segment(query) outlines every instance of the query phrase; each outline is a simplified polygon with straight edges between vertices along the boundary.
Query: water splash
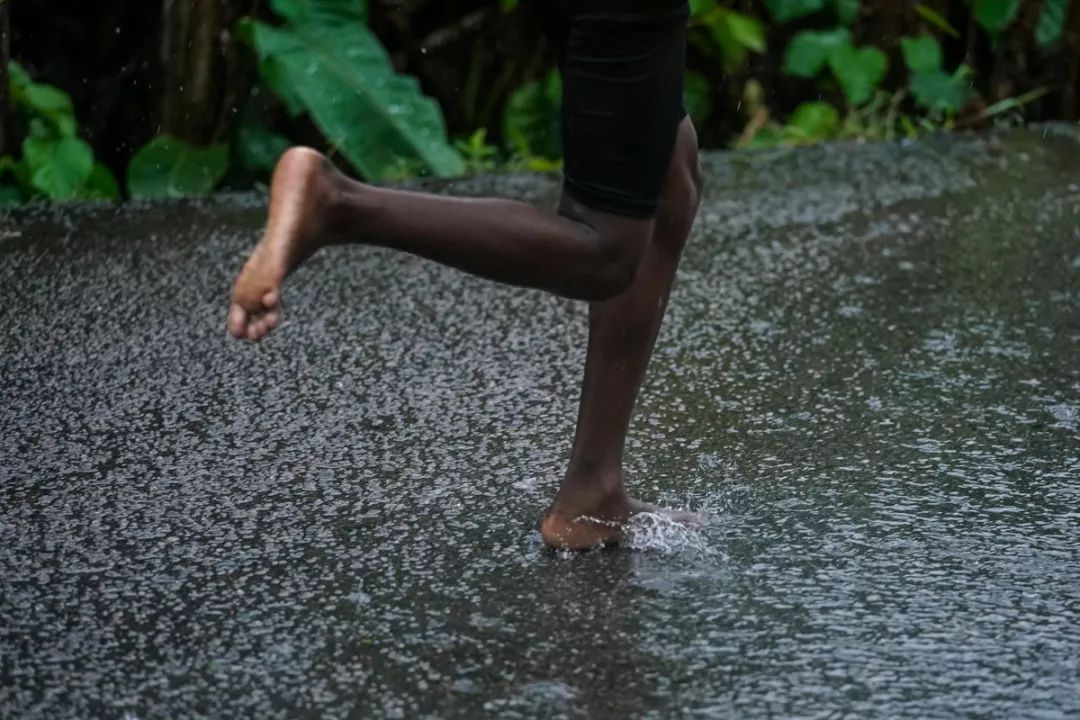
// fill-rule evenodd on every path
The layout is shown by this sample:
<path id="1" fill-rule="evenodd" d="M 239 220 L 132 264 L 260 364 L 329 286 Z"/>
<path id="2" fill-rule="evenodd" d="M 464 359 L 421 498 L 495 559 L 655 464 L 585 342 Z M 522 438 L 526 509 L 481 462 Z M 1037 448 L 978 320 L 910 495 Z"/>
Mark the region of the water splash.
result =
<path id="1" fill-rule="evenodd" d="M 688 524 L 677 520 L 664 513 L 640 513 L 632 518 L 625 528 L 626 546 L 634 550 L 655 551 L 665 554 L 679 554 L 690 553 L 704 555 L 715 555 L 719 552 L 710 545 L 704 532 L 704 522 L 697 524 Z"/>

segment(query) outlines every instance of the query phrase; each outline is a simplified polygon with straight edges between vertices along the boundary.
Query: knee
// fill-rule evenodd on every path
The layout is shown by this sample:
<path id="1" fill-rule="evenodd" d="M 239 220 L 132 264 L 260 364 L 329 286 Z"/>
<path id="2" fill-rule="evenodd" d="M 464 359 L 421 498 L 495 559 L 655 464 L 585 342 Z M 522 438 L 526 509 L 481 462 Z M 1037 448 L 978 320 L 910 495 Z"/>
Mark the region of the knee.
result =
<path id="1" fill-rule="evenodd" d="M 700 163 L 699 150 L 696 133 L 692 124 L 688 123 L 686 131 L 680 139 L 676 161 L 676 176 L 680 192 L 686 199 L 686 204 L 695 214 L 700 204 L 705 182 L 704 174 Z"/>
<path id="2" fill-rule="evenodd" d="M 646 238 L 630 232 L 600 232 L 596 238 L 597 268 L 593 284 L 595 291 L 591 300 L 604 300 L 613 298 L 625 292 L 633 283 L 637 274 L 645 248 Z"/>
<path id="3" fill-rule="evenodd" d="M 668 221 L 677 223 L 688 217 L 692 220 L 700 204 L 705 180 L 699 158 L 699 149 L 696 131 L 692 123 L 687 118 L 680 126 L 678 131 L 661 203 L 661 213 Z"/>

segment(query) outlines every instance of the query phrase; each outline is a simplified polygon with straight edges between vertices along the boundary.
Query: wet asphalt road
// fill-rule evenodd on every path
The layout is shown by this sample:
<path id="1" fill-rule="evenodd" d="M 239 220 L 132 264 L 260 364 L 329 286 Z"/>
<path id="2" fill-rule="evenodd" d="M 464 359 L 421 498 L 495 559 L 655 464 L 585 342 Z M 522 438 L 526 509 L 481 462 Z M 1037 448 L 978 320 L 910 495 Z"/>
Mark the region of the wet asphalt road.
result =
<path id="1" fill-rule="evenodd" d="M 711 519 L 697 534 L 643 527 L 630 548 L 578 557 L 544 552 L 534 527 L 560 476 L 572 429 L 585 335 L 584 308 L 534 291 L 497 287 L 411 257 L 365 248 L 336 248 L 318 255 L 289 281 L 286 324 L 258 347 L 227 339 L 223 323 L 230 280 L 257 236 L 264 208 L 253 196 L 160 204 L 27 209 L 0 217 L 0 380 L 0 716 L 7 718 L 368 717 L 1077 717 L 1080 703 L 1080 133 L 1060 128 L 894 145 L 854 145 L 706 158 L 708 193 L 629 442 L 631 487 L 644 499 L 704 510 Z M 447 189 L 551 201 L 551 180 L 516 178 L 467 180 Z"/>

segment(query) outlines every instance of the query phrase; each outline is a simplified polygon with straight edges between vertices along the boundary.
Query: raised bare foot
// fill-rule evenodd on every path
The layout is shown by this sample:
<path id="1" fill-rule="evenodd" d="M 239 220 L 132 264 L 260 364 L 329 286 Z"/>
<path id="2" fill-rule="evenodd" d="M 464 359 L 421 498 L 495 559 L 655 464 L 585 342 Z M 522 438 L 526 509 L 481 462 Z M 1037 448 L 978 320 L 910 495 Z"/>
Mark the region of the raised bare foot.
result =
<path id="1" fill-rule="evenodd" d="M 547 513 L 540 528 L 542 538 L 549 547 L 562 550 L 587 550 L 617 543 L 624 539 L 627 526 L 634 516 L 644 513 L 661 515 L 677 523 L 688 526 L 701 525 L 701 517 L 694 513 L 663 509 L 620 495 L 599 503 L 590 508 L 571 509 L 560 507 L 558 500 Z"/>
<path id="2" fill-rule="evenodd" d="M 279 161 L 273 174 L 268 226 L 262 238 L 235 281 L 227 322 L 230 333 L 235 337 L 258 341 L 281 323 L 281 285 L 290 272 L 324 244 L 324 214 L 333 195 L 333 187 L 337 172 L 321 154 L 308 148 L 296 147 L 286 152 Z"/>

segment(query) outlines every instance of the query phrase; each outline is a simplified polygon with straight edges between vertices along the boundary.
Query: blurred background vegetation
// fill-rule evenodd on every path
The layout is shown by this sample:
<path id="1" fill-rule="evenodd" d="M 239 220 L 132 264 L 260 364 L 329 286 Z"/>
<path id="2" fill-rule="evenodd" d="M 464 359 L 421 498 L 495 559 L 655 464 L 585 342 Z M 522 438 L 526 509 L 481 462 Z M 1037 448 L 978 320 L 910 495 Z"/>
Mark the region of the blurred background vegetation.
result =
<path id="1" fill-rule="evenodd" d="M 527 11 L 514 0 L 0 0 L 0 205 L 42 198 L 61 200 L 173 196 L 252 187 L 265 183 L 276 159 L 287 145 L 302 143 L 319 147 L 359 178 L 386 181 L 421 175 L 448 176 L 505 169 L 557 170 L 560 164 L 559 125 L 560 80 L 551 56 Z M 998 121 L 1080 119 L 1080 0 L 693 0 L 686 99 L 705 147 L 766 147 L 842 138 L 897 139 L 945 129 L 976 129 Z"/>

